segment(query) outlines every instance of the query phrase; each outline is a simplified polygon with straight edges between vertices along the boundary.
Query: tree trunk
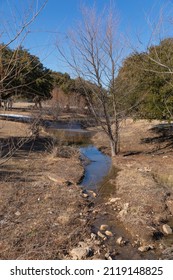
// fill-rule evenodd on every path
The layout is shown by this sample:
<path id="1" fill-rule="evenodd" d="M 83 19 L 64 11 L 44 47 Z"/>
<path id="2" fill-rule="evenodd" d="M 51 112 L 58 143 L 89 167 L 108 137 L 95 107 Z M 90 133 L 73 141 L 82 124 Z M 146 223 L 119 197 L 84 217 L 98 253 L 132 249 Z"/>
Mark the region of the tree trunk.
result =
<path id="1" fill-rule="evenodd" d="M 111 154 L 112 157 L 116 156 L 118 153 L 118 141 L 114 140 L 110 140 Z"/>

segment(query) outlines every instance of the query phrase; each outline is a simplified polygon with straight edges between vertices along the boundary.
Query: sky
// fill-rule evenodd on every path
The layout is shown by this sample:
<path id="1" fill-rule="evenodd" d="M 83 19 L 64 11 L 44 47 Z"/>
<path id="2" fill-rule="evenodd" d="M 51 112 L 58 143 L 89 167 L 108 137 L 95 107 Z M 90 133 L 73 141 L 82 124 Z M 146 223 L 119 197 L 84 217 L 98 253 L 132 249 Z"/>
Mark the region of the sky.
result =
<path id="1" fill-rule="evenodd" d="M 81 14 L 80 10 L 81 4 L 85 4 L 87 6 L 92 6 L 95 4 L 97 10 L 102 11 L 106 5 L 113 2 L 119 18 L 119 31 L 123 36 L 129 40 L 129 47 L 125 55 L 132 52 L 134 48 L 141 50 L 141 51 L 145 49 L 150 40 L 151 31 L 151 27 L 158 19 L 161 10 L 165 12 L 168 21 L 170 22 L 173 16 L 173 1 L 168 0 L 96 0 L 87 0 L 83 1 L 79 0 L 48 0 L 48 2 L 35 20 L 27 29 L 29 31 L 22 42 L 22 45 L 33 54 L 39 57 L 44 66 L 52 70 L 59 72 L 68 72 L 62 64 L 57 51 L 56 44 L 71 28 L 75 28 L 75 23 L 81 19 Z M 0 0 L 0 15 L 1 19 L 0 34 L 0 40 L 8 41 L 15 33 L 22 20 L 33 12 L 33 9 L 28 9 L 32 3 L 35 11 L 45 0 Z M 162 29 L 164 36 L 171 33 L 172 28 L 169 28 L 169 24 L 166 24 L 164 30 Z M 2 34 L 2 30 L 5 30 L 4 35 Z M 7 30 L 8 37 L 5 35 Z M 11 45 L 12 48 L 16 42 Z M 11 26 L 8 29 L 7 26 Z"/>

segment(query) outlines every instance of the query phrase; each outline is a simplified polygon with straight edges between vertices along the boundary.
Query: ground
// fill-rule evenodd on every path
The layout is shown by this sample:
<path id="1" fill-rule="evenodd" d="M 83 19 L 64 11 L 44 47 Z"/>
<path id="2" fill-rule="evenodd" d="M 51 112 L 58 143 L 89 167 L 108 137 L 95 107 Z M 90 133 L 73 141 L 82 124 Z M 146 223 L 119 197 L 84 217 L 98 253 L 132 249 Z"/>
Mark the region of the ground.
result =
<path id="1" fill-rule="evenodd" d="M 173 183 L 172 166 L 173 162 L 172 145 L 172 125 L 157 121 L 149 122 L 142 120 L 134 121 L 129 119 L 121 125 L 121 149 L 120 154 L 113 159 L 113 164 L 118 170 L 117 177 L 112 179 L 112 183 L 115 187 L 114 197 L 116 201 L 112 204 L 112 209 L 115 209 L 114 215 L 123 225 L 129 233 L 134 243 L 143 246 L 149 246 L 155 248 L 156 253 L 162 258 L 172 258 L 172 241 L 173 235 L 168 236 L 163 230 L 163 226 L 168 224 L 173 229 Z M 96 145 L 109 154 L 109 143 L 101 131 L 95 135 L 93 140 Z"/>
<path id="2" fill-rule="evenodd" d="M 0 179 L 1 183 L 0 194 L 0 259 L 69 259 L 73 258 L 102 259 L 147 259 L 172 258 L 172 235 L 166 235 L 163 230 L 163 224 L 173 226 L 172 219 L 173 206 L 172 189 L 173 185 L 172 162 L 173 164 L 171 131 L 163 122 L 161 128 L 159 121 L 148 122 L 144 120 L 134 122 L 130 118 L 122 124 L 121 133 L 121 153 L 113 159 L 114 168 L 108 176 L 96 196 L 87 198 L 78 185 L 84 173 L 84 167 L 81 162 L 77 151 L 67 153 L 61 152 L 68 148 L 60 147 L 61 153 L 56 154 L 50 137 L 42 131 L 39 137 L 31 138 L 29 124 L 0 120 L 0 132 L 1 142 L 5 148 L 1 152 Z M 106 153 L 110 153 L 108 140 L 98 128 L 92 128 L 97 132 L 93 138 L 93 143 Z M 102 235 L 98 235 L 101 224 L 107 224 L 113 237 L 107 236 L 101 231 Z M 16 104 L 15 113 L 28 114 L 28 103 L 23 106 Z M 13 151 L 9 156 L 7 161 L 5 155 L 8 150 Z M 120 244 L 115 243 L 120 237 L 125 241 Z M 148 252 L 139 252 L 141 246 Z M 15 150 L 16 143 L 20 149 Z"/>

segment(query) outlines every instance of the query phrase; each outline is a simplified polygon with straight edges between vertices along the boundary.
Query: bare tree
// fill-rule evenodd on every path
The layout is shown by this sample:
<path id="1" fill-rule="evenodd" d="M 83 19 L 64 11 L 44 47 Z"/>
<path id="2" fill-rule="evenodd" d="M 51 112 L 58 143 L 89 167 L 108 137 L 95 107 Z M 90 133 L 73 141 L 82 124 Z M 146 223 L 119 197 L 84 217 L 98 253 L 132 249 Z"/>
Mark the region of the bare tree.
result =
<path id="1" fill-rule="evenodd" d="M 30 28 L 31 26 L 43 9 L 48 1 L 49 0 L 43 0 L 41 1 L 18 1 L 18 5 L 22 9 L 18 9 L 15 5 L 17 3 L 10 1 L 5 3 L 9 5 L 8 6 L 6 11 L 0 10 L 1 15 L 0 36 L 0 107 L 2 102 L 1 98 L 3 94 L 5 96 L 4 103 L 4 109 L 7 105 L 11 107 L 11 103 L 9 103 L 11 98 L 18 89 L 18 85 L 14 85 L 13 81 L 22 71 L 24 66 L 18 67 L 15 66 L 19 63 L 19 57 L 18 55 L 21 47 L 26 37 L 30 32 Z M 0 142 L 0 165 L 4 164 L 15 152 L 30 138 L 30 133 L 28 133 L 28 137 L 21 138 L 15 143 L 8 141 L 8 139 Z M 4 62 L 2 58 L 3 51 L 12 46 L 16 49 L 6 62 L 5 60 L 6 64 L 4 68 Z M 4 85 L 4 81 L 9 79 L 8 85 Z M 4 7 L 1 5 L 1 9 Z M 6 19 L 4 15 L 4 14 L 6 14 Z M 26 76 L 29 73 L 25 73 Z"/>
<path id="2" fill-rule="evenodd" d="M 123 49 L 120 41 L 121 37 L 118 29 L 119 21 L 119 17 L 114 11 L 113 7 L 105 8 L 102 13 L 98 14 L 95 8 L 90 8 L 84 7 L 82 10 L 82 22 L 77 25 L 76 29 L 68 34 L 67 46 L 60 47 L 60 44 L 57 44 L 58 51 L 74 72 L 80 82 L 92 113 L 97 123 L 107 135 L 110 141 L 111 151 L 112 156 L 115 156 L 119 151 L 119 134 L 120 122 L 123 116 L 120 104 L 119 103 L 117 95 L 117 90 L 115 80 L 122 56 Z M 68 46 L 68 51 L 64 53 L 64 51 Z"/>
<path id="3" fill-rule="evenodd" d="M 7 6 L 1 6 L 1 9 L 6 9 L 6 11 L 0 10 L 1 15 L 0 36 L 0 106 L 2 101 L 1 99 L 3 95 L 7 95 L 7 98 L 13 96 L 19 89 L 20 91 L 21 85 L 14 84 L 14 79 L 20 75 L 24 69 L 24 64 L 20 64 L 20 56 L 19 52 L 26 38 L 31 32 L 30 28 L 49 0 L 41 0 L 40 3 L 37 1 L 33 1 L 25 2 L 18 0 L 18 8 L 15 3 L 6 1 Z M 3 58 L 3 54 L 8 52 L 8 47 L 12 47 L 16 50 L 11 53 L 11 55 L 7 54 L 8 59 L 4 61 Z M 8 79 L 8 84 L 3 82 Z M 28 73 L 25 70 L 25 77 Z M 6 17 L 2 16 L 6 13 Z M 30 87 L 30 83 L 26 86 Z M 19 11 L 19 7 L 22 9 Z M 32 63 L 32 61 L 29 62 Z"/>

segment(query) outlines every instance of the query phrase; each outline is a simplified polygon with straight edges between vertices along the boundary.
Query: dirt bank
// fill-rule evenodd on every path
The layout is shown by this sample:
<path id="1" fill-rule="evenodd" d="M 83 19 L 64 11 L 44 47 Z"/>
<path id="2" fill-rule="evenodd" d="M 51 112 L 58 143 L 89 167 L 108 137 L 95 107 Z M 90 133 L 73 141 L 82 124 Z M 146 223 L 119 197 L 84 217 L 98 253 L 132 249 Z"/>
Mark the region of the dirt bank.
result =
<path id="1" fill-rule="evenodd" d="M 115 186 L 114 201 L 111 205 L 112 209 L 112 213 L 119 222 L 124 226 L 131 236 L 132 243 L 137 244 L 144 249 L 155 249 L 156 257 L 165 258 L 173 258 L 172 249 L 170 240 L 173 240 L 173 234 L 168 235 L 164 230 L 165 226 L 173 230 L 173 193 L 172 166 L 173 162 L 172 149 L 172 130 L 167 130 L 167 125 L 156 121 L 149 123 L 146 120 L 134 122 L 128 119 L 122 126 L 121 133 L 121 153 L 113 159 L 114 166 L 118 167 L 119 171 L 115 179 L 111 179 L 111 183 Z M 94 143 L 104 151 L 109 153 L 109 143 L 102 132 L 98 132 L 93 139 Z"/>
<path id="2" fill-rule="evenodd" d="M 76 185 L 83 175 L 84 170 L 82 166 L 77 153 L 75 153 L 69 158 L 53 156 L 50 152 L 50 139 L 42 134 L 39 138 L 28 140 L 27 135 L 28 126 L 25 124 L 1 121 L 1 145 L 3 142 L 3 147 L 9 147 L 11 152 L 14 148 L 16 143 L 23 137 L 24 141 L 20 149 L 8 156 L 8 161 L 6 161 L 5 154 L 1 157 L 0 178 L 0 259 L 58 259 L 64 258 L 71 246 L 75 244 L 79 240 L 81 235 L 85 236 L 87 229 L 86 220 L 84 220 L 87 203 L 83 199 L 80 188 Z"/>

